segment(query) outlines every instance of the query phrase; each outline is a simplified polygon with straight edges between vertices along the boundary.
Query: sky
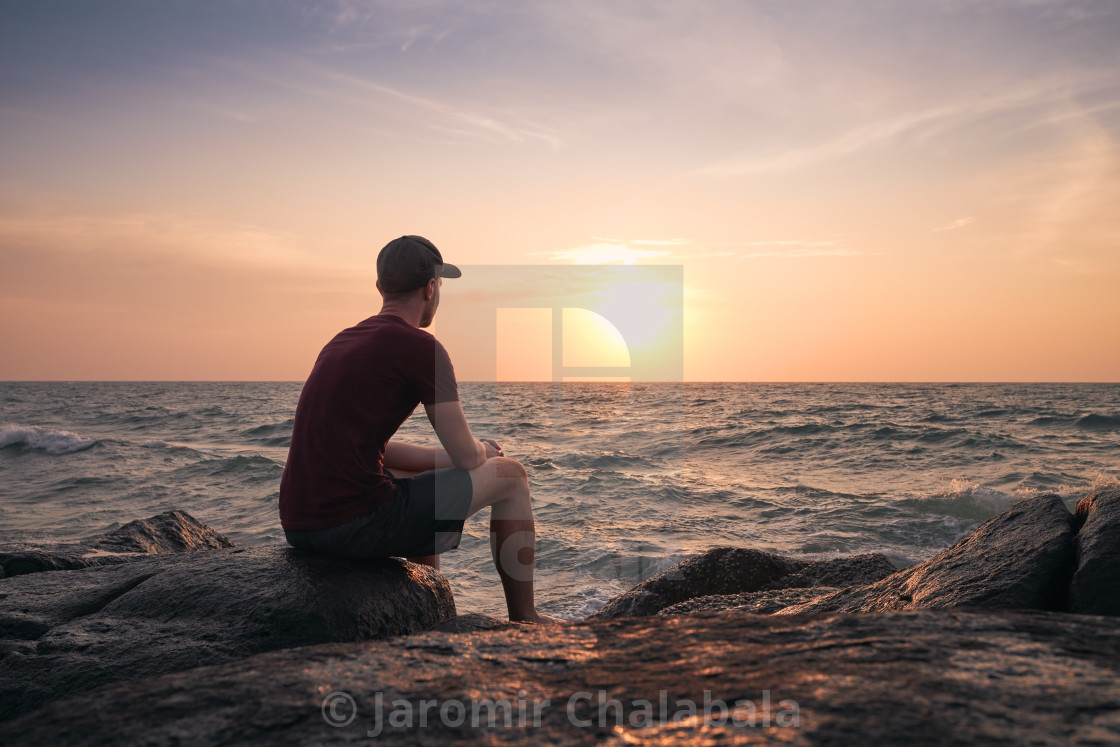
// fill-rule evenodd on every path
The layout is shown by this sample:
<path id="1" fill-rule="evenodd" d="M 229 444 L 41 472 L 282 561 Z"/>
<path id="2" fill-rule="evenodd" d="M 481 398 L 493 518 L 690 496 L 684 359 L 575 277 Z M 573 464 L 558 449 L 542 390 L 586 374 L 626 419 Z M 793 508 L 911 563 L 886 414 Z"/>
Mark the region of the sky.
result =
<path id="1" fill-rule="evenodd" d="M 610 308 L 650 309 L 646 334 L 682 360 L 662 378 L 701 381 L 1120 381 L 1120 2 L 1042 0 L 770 0 L 445 2 L 441 0 L 30 0 L 0 2 L 0 380 L 302 380 L 330 336 L 379 310 L 374 262 L 381 245 L 401 234 L 424 234 L 461 268 L 515 268 L 526 284 L 508 300 L 509 286 L 445 282 L 434 331 L 447 345 L 461 380 L 549 377 L 557 355 L 621 369 L 632 362 L 607 312 L 552 295 L 534 311 L 532 273 L 592 265 L 627 265 L 668 272 L 662 291 L 620 275 L 599 290 Z M 473 345 L 458 323 L 480 299 L 489 305 L 496 345 Z M 565 323 L 561 346 L 540 342 L 556 318 Z"/>

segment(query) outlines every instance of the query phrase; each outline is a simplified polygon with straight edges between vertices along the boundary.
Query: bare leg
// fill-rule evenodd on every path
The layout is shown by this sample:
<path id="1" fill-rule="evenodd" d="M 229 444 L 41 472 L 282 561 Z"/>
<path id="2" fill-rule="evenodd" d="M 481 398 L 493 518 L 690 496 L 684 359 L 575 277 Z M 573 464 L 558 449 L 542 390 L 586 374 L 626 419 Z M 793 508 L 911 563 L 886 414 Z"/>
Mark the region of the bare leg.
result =
<path id="1" fill-rule="evenodd" d="M 534 597 L 534 561 L 535 527 L 532 515 L 527 475 L 521 464 L 515 460 L 496 456 L 471 472 L 473 493 L 470 511 L 472 515 L 487 505 L 491 506 L 490 532 L 492 556 L 502 584 L 510 620 L 520 622 L 561 622 L 557 619 L 541 615 L 536 611 Z"/>

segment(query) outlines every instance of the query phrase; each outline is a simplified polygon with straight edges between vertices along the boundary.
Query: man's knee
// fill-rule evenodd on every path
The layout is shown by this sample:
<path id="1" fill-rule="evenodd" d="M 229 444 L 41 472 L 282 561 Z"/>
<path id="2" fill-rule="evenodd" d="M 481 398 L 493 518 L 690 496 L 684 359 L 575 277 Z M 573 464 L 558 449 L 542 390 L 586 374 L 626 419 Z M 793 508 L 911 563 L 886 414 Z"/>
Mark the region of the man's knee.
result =
<path id="1" fill-rule="evenodd" d="M 527 474 L 525 469 L 518 460 L 502 456 L 493 458 L 496 463 L 496 473 L 498 477 L 527 480 Z"/>
<path id="2" fill-rule="evenodd" d="M 495 486 L 498 492 L 498 500 L 508 501 L 527 502 L 529 498 L 529 490 L 527 473 L 524 467 L 517 460 L 506 457 L 495 457 Z"/>
<path id="3" fill-rule="evenodd" d="M 486 506 L 509 501 L 528 502 L 529 496 L 528 480 L 526 470 L 517 460 L 506 457 L 494 457 L 472 472 L 474 491 L 472 501 L 472 513 Z"/>

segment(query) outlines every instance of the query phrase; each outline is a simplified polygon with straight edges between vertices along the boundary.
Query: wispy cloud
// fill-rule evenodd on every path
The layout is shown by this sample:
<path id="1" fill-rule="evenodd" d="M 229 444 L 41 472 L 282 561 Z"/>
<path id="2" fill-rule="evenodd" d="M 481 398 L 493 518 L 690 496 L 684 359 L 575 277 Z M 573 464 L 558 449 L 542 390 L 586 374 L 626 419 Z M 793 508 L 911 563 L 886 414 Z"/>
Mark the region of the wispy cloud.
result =
<path id="1" fill-rule="evenodd" d="M 787 258 L 792 259 L 818 257 L 844 257 L 867 256 L 877 256 L 877 254 L 871 254 L 858 250 L 842 248 L 828 249 L 816 249 L 807 248 L 801 249 L 752 252 L 736 255 L 740 258 L 745 259 L 768 258 Z"/>
<path id="2" fill-rule="evenodd" d="M 646 246 L 676 246 L 680 240 L 638 240 L 629 242 L 609 239 L 598 239 L 593 243 L 579 247 L 554 251 L 536 252 L 531 256 L 542 256 L 556 262 L 566 262 L 578 265 L 632 265 L 644 260 L 669 258 L 673 255 L 669 251 L 638 248 L 631 245 Z"/>
<path id="3" fill-rule="evenodd" d="M 796 246 L 819 247 L 827 247 L 836 246 L 843 242 L 839 239 L 817 240 L 784 239 L 782 240 L 771 240 L 742 242 L 741 246 Z"/>
<path id="4" fill-rule="evenodd" d="M 451 134 L 503 140 L 516 143 L 539 141 L 544 143 L 554 150 L 559 150 L 562 144 L 558 131 L 539 124 L 525 121 L 517 116 L 505 117 L 459 106 L 454 104 L 404 92 L 395 88 L 346 74 L 335 73 L 330 76 L 344 84 L 383 95 L 435 116 L 416 119 L 422 124 Z"/>
<path id="5" fill-rule="evenodd" d="M 327 103 L 334 111 L 360 112 L 363 122 L 394 123 L 396 135 L 401 136 L 420 131 L 431 131 L 465 140 L 501 141 L 518 144 L 540 142 L 555 151 L 563 147 L 563 137 L 558 129 L 539 122 L 521 100 L 504 103 L 493 103 L 493 94 L 471 95 L 471 105 L 458 104 L 453 93 L 443 92 L 434 96 L 421 94 L 369 78 L 337 60 L 332 62 L 273 55 L 260 58 L 221 58 L 214 61 L 230 78 L 240 78 Z M 226 117 L 231 105 L 199 104 L 209 108 Z"/>
<path id="6" fill-rule="evenodd" d="M 648 240 L 640 239 L 629 242 L 638 245 L 661 246 L 680 246 L 692 243 L 690 239 L 676 239 L 654 240 Z"/>
<path id="7" fill-rule="evenodd" d="M 740 247 L 759 248 L 752 251 L 735 251 L 728 253 L 733 257 L 740 259 L 778 258 L 793 259 L 823 257 L 879 256 L 879 253 L 871 253 L 844 246 L 844 239 L 835 238 L 831 239 L 787 239 L 753 240 L 737 242 L 731 246 Z"/>
<path id="8" fill-rule="evenodd" d="M 792 148 L 768 154 L 747 154 L 718 160 L 696 170 L 695 174 L 711 176 L 735 176 L 783 172 L 851 155 L 880 143 L 908 137 L 925 142 L 944 132 L 992 115 L 1023 108 L 1036 108 L 1065 103 L 1078 94 L 1097 88 L 1104 82 L 1099 76 L 1089 76 L 1075 82 L 1059 75 L 1050 80 L 1025 86 L 999 95 L 988 95 L 981 91 L 954 102 L 882 118 L 855 127 L 840 136 L 810 145 Z"/>
<path id="9" fill-rule="evenodd" d="M 970 216 L 956 219 L 942 226 L 933 229 L 934 232 L 939 232 L 950 231 L 960 229 L 972 224 L 976 221 L 974 218 Z"/>
<path id="10" fill-rule="evenodd" d="M 357 268 L 308 252 L 300 236 L 245 223 L 200 219 L 165 213 L 84 214 L 42 211 L 35 213 L 0 213 L 0 258 L 7 247 L 31 249 L 40 254 L 56 253 L 77 256 L 86 255 L 102 257 L 109 253 L 122 258 L 183 262 L 197 265 L 300 272 L 363 272 Z"/>
<path id="11" fill-rule="evenodd" d="M 593 237 L 593 243 L 580 247 L 556 251 L 534 253 L 554 261 L 585 265 L 590 264 L 633 264 L 647 260 L 680 262 L 701 259 L 735 259 L 836 257 L 879 256 L 877 254 L 842 246 L 843 239 L 785 239 L 745 241 L 688 250 L 683 248 L 694 243 L 691 239 L 627 240 Z M 656 250 L 640 248 L 646 246 L 665 248 Z M 743 247 L 758 248 L 753 251 L 742 251 Z"/>

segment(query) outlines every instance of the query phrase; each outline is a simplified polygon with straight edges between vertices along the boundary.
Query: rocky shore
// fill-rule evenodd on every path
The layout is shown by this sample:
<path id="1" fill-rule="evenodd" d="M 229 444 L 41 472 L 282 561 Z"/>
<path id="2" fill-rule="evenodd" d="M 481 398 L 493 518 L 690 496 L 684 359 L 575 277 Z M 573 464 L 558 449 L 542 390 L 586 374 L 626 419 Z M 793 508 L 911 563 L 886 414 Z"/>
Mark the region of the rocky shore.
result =
<path id="1" fill-rule="evenodd" d="M 1071 515 L 1057 495 L 1026 498 L 926 562 L 898 570 L 878 554 L 813 562 L 744 548 L 717 548 L 695 556 L 619 596 L 586 621 L 559 628 L 524 627 L 476 615 L 456 616 L 450 592 L 441 574 L 403 561 L 355 562 L 306 555 L 280 547 L 238 548 L 184 514 L 167 514 L 127 526 L 148 538 L 151 550 L 125 543 L 127 558 L 89 567 L 64 565 L 86 555 L 79 546 L 40 549 L 37 571 L 1 560 L 8 576 L 0 586 L 0 744 L 342 743 L 372 738 L 404 744 L 441 744 L 449 739 L 491 743 L 656 742 L 836 744 L 1117 744 L 1120 735 L 1120 490 L 1087 495 Z M 196 542 L 173 539 L 187 529 Z"/>

